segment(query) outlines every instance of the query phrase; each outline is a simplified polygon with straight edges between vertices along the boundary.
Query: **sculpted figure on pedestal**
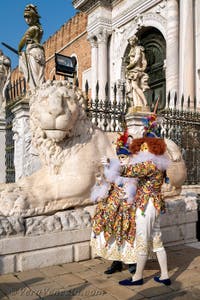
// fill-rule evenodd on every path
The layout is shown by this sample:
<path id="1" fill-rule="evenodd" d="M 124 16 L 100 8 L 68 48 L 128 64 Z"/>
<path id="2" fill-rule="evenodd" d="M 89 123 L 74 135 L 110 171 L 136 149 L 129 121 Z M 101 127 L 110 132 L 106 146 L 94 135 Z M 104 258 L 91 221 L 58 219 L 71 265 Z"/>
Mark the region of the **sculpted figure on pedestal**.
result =
<path id="1" fill-rule="evenodd" d="M 43 46 L 40 44 L 43 34 L 43 30 L 39 21 L 40 16 L 39 15 L 36 6 L 30 4 L 25 7 L 24 14 L 24 18 L 29 27 L 23 36 L 20 42 L 18 47 L 19 57 L 19 70 L 24 74 L 26 81 L 29 85 L 30 89 L 37 87 L 42 84 L 45 80 L 44 76 L 45 60 L 45 54 Z M 24 52 L 21 51 L 24 47 L 26 48 Z"/>
<path id="2" fill-rule="evenodd" d="M 126 75 L 125 73 L 126 78 L 127 98 L 130 103 L 130 106 L 138 107 L 143 107 L 147 106 L 147 102 L 144 93 L 148 88 L 149 90 L 148 81 L 148 75 L 144 72 L 146 68 L 147 64 L 146 57 L 145 59 L 144 49 L 143 47 L 138 45 L 138 39 L 135 35 L 128 40 L 130 47 L 131 47 L 127 58 L 128 64 L 126 67 Z"/>
<path id="3" fill-rule="evenodd" d="M 2 104 L 5 99 L 5 92 L 8 85 L 10 81 L 11 71 L 11 62 L 9 58 L 3 54 L 2 50 L 0 48 L 0 109 L 2 108 Z"/>

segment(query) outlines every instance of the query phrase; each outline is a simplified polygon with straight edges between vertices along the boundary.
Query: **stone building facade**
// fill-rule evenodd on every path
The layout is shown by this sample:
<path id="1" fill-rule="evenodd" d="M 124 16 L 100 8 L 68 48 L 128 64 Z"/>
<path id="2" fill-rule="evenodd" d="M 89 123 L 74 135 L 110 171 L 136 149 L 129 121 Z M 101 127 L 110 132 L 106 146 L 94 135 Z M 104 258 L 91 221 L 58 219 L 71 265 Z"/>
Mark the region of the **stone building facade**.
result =
<path id="1" fill-rule="evenodd" d="M 52 78 L 60 79 L 65 78 L 61 75 L 56 75 L 55 66 L 55 53 L 57 53 L 71 57 L 75 57 L 77 64 L 77 75 L 79 82 L 80 87 L 84 86 L 85 81 L 90 79 L 88 74 L 90 74 L 91 60 L 91 49 L 90 44 L 87 38 L 87 32 L 86 28 L 87 24 L 87 14 L 80 12 L 68 21 L 54 34 L 45 41 L 43 45 L 45 50 L 46 61 L 45 76 L 46 79 L 54 79 Z M 12 82 L 18 79 L 24 75 L 18 72 L 18 68 L 15 68 L 12 73 Z"/>
<path id="2" fill-rule="evenodd" d="M 73 0 L 73 4 L 75 8 L 88 14 L 87 30 L 88 38 L 91 44 L 91 64 L 92 94 L 93 98 L 95 94 L 95 84 L 98 79 L 100 88 L 99 95 L 100 98 L 104 98 L 104 86 L 108 80 L 111 95 L 114 83 L 122 84 L 124 80 L 124 58 L 128 50 L 128 39 L 136 33 L 142 45 L 145 47 L 148 63 L 147 71 L 150 78 L 150 92 L 154 90 L 155 94 L 161 93 L 162 99 L 162 106 L 166 106 L 166 97 L 169 91 L 172 95 L 177 94 L 179 105 L 182 94 L 186 98 L 190 97 L 191 103 L 197 98 L 197 106 L 200 110 L 200 83 L 199 79 L 200 69 L 200 58 L 198 54 L 200 49 L 200 29 L 198 16 L 200 12 L 200 1 L 195 0 L 112 0 L 107 1 L 103 0 Z"/>

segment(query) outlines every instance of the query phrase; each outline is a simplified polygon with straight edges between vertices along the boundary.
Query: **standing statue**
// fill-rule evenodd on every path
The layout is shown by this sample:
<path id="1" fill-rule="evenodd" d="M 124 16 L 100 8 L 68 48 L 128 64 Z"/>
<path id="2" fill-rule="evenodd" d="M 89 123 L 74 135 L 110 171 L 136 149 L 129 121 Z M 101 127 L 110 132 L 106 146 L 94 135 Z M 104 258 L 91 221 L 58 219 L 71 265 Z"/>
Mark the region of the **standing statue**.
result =
<path id="1" fill-rule="evenodd" d="M 20 42 L 18 47 L 19 57 L 19 70 L 24 74 L 26 81 L 29 85 L 30 89 L 33 89 L 44 83 L 45 79 L 44 77 L 45 59 L 45 54 L 43 46 L 40 44 L 43 34 L 43 30 L 39 21 L 40 16 L 39 15 L 36 6 L 30 4 L 25 7 L 24 14 L 24 18 L 29 27 L 22 38 Z M 26 46 L 26 51 L 22 52 L 23 47 Z"/>
<path id="2" fill-rule="evenodd" d="M 136 107 L 146 107 L 147 105 L 147 101 L 145 96 L 143 92 L 149 89 L 148 82 L 148 77 L 147 73 L 144 72 L 147 66 L 147 62 L 145 56 L 143 47 L 138 45 L 138 38 L 134 35 L 135 36 L 131 37 L 128 41 L 131 47 L 130 51 L 127 58 L 128 64 L 126 67 L 126 80 L 127 94 L 127 98 L 130 103 L 131 107 L 133 106 Z"/>
<path id="3" fill-rule="evenodd" d="M 1 110 L 3 102 L 5 99 L 5 92 L 8 85 L 10 81 L 11 73 L 11 62 L 9 58 L 3 54 L 2 50 L 0 48 L 0 110 Z"/>

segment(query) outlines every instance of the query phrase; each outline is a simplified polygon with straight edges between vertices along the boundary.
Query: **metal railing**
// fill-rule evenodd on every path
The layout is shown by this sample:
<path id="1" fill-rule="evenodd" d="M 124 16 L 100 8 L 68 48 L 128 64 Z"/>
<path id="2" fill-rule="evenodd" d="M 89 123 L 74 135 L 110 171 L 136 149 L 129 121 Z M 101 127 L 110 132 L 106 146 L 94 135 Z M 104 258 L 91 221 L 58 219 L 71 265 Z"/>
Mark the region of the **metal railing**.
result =
<path id="1" fill-rule="evenodd" d="M 186 163 L 188 176 L 185 184 L 200 184 L 200 113 L 196 111 L 196 97 L 192 102 L 190 98 L 186 99 L 182 96 L 179 103 L 179 105 L 176 93 L 173 98 L 169 92 L 167 99 L 167 107 L 159 113 L 163 118 L 161 131 L 162 136 L 173 140 L 180 148 L 184 159 Z M 109 88 L 107 83 L 105 87 L 105 100 L 103 101 L 99 99 L 99 86 L 97 81 L 96 88 L 96 95 L 95 99 L 90 99 L 88 82 L 86 80 L 85 89 L 85 96 L 87 105 L 87 109 L 86 109 L 88 116 L 96 126 L 107 132 L 118 132 L 123 130 L 125 124 L 126 114 L 128 110 L 128 106 L 126 100 L 126 94 L 125 85 L 121 85 L 119 89 L 115 83 L 112 93 L 112 100 L 109 94 Z M 19 88 L 20 84 L 19 82 L 16 83 L 10 87 L 10 95 L 14 97 L 15 96 L 7 107 L 6 118 L 6 166 L 7 182 L 13 181 L 14 175 L 14 165 L 13 161 L 14 157 L 14 148 L 12 128 L 12 122 L 13 116 L 11 110 L 13 100 L 22 95 L 26 92 L 26 87 L 25 85 Z M 153 96 L 150 109 L 153 110 L 156 100 Z M 78 80 L 76 80 L 76 87 L 79 85 Z"/>
<path id="2" fill-rule="evenodd" d="M 21 97 L 25 96 L 27 89 L 25 78 L 20 78 L 10 83 L 10 84 L 7 88 L 6 93 L 6 97 L 7 103 L 16 101 L 19 98 L 23 98 Z"/>
<path id="3" fill-rule="evenodd" d="M 173 99 L 168 94 L 168 106 L 161 114 L 163 117 L 161 133 L 162 133 L 162 136 L 172 140 L 178 145 L 181 151 L 186 164 L 187 170 L 187 178 L 185 183 L 193 185 L 196 184 L 200 184 L 200 112 L 196 112 L 196 99 L 191 104 L 190 97 L 186 101 L 182 95 L 181 100 L 180 107 L 177 107 L 177 99 L 176 94 Z M 172 109 L 170 107 L 170 102 L 174 104 Z"/>

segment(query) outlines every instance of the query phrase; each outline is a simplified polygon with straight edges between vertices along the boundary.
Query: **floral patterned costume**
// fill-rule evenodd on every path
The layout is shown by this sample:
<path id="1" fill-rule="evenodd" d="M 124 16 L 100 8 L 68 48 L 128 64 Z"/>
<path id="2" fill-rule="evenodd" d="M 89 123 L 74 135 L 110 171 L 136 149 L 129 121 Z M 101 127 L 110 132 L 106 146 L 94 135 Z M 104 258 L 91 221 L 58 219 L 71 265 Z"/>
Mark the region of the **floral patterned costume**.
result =
<path id="1" fill-rule="evenodd" d="M 131 177 L 137 178 L 137 191 L 133 203 L 126 201 L 123 196 L 123 188 L 113 184 L 109 192 L 108 197 L 106 197 L 98 203 L 95 214 L 93 218 L 93 223 L 91 243 L 95 254 L 110 260 L 119 260 L 130 264 L 136 262 L 136 255 L 137 251 L 148 256 L 153 245 L 153 251 L 158 251 L 163 249 L 159 221 L 159 213 L 165 211 L 164 203 L 161 192 L 161 188 L 163 181 L 163 172 L 166 168 L 169 161 L 164 155 L 157 156 L 148 152 L 140 152 L 132 161 L 129 166 L 123 166 L 122 175 L 124 179 Z"/>
<path id="2" fill-rule="evenodd" d="M 135 213 L 134 196 L 136 189 L 136 180 L 118 176 L 119 174 L 120 165 L 113 161 L 115 166 L 111 167 L 109 172 L 113 175 L 107 174 L 106 181 L 108 184 L 105 190 L 102 194 L 97 191 L 97 197 L 99 201 L 96 208 L 95 214 L 92 221 L 93 225 L 92 228 L 91 245 L 95 254 L 109 260 L 115 260 L 122 261 L 126 263 L 130 263 L 135 262 L 131 255 L 133 246 L 135 234 Z M 117 171 L 116 174 L 114 171 L 115 167 Z M 101 183 L 105 185 L 105 182 Z"/>

